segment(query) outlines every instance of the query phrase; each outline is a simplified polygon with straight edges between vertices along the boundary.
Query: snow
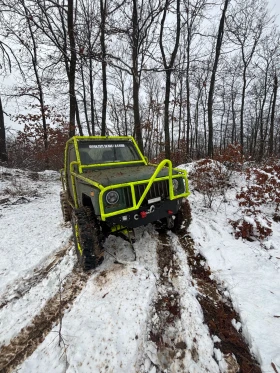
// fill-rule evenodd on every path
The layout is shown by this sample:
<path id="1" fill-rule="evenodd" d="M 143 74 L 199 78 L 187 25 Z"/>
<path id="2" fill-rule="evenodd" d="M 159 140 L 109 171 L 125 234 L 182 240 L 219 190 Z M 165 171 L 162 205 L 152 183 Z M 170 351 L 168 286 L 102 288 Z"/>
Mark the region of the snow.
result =
<path id="1" fill-rule="evenodd" d="M 120 238 L 111 236 L 107 239 L 105 259 L 101 266 L 91 272 L 82 290 L 64 314 L 61 326 L 62 344 L 58 346 L 60 324 L 54 324 L 51 331 L 33 353 L 13 371 L 33 373 L 49 371 L 55 373 L 123 372 L 158 373 L 156 364 L 159 357 L 157 347 L 149 338 L 149 329 L 155 300 L 161 291 L 157 258 L 158 236 L 152 226 L 136 229 L 136 262 L 129 244 Z M 0 249 L 1 253 L 0 270 L 0 327 L 0 345 L 7 345 L 24 327 L 28 326 L 50 298 L 58 291 L 61 281 L 72 272 L 76 262 L 70 225 L 63 223 L 59 202 L 60 185 L 57 173 L 47 171 L 38 175 L 38 180 L 33 180 L 31 175 L 23 171 L 0 168 Z M 226 197 L 217 197 L 210 209 L 204 208 L 202 195 L 195 191 L 189 198 L 192 209 L 192 222 L 189 229 L 196 248 L 206 259 L 205 266 L 209 267 L 225 296 L 230 297 L 235 309 L 239 314 L 240 322 L 232 319 L 232 325 L 242 332 L 264 373 L 275 373 L 273 365 L 280 371 L 280 234 L 279 223 L 272 222 L 273 233 L 265 242 L 235 239 L 233 229 L 228 220 L 241 217 L 235 197 L 236 189 L 228 189 Z M 211 336 L 203 318 L 203 313 L 197 298 L 197 293 L 187 261 L 187 256 L 176 235 L 170 234 L 170 240 L 179 270 L 179 276 L 170 280 L 180 295 L 181 319 L 170 333 L 186 344 L 187 349 L 182 361 L 183 371 L 176 357 L 168 372 L 212 373 L 228 371 L 228 360 L 235 360 L 234 355 L 226 356 L 213 345 L 220 339 L 216 336 Z M 236 176 L 236 184 L 242 185 L 243 179 Z M 117 264 L 114 257 L 123 262 L 128 264 Z M 194 169 L 192 163 L 185 168 Z M 196 359 L 190 351 L 196 351 Z"/>
<path id="2" fill-rule="evenodd" d="M 193 221 L 189 229 L 198 249 L 206 259 L 214 277 L 226 291 L 226 295 L 230 294 L 235 310 L 240 314 L 243 334 L 260 364 L 263 372 L 275 373 L 271 363 L 280 368 L 279 362 L 280 354 L 280 318 L 278 318 L 280 311 L 280 231 L 278 223 L 272 223 L 273 234 L 263 245 L 258 241 L 251 242 L 234 238 L 232 227 L 228 224 L 228 220 L 236 216 L 238 208 L 235 198 L 235 189 L 227 191 L 226 202 L 222 202 L 222 198 L 216 202 L 212 209 L 202 209 L 203 199 L 197 192 L 189 196 L 191 204 Z M 247 221 L 251 219 L 246 217 Z"/>
<path id="3" fill-rule="evenodd" d="M 143 333 L 147 321 L 149 302 L 155 286 L 155 279 L 149 272 L 139 265 L 133 266 L 125 266 L 114 264 L 104 278 L 100 269 L 91 277 L 82 292 L 76 300 L 71 310 L 63 317 L 62 332 L 67 348 L 64 358 L 67 359 L 68 372 L 127 372 L 136 370 L 138 351 L 145 337 Z M 61 349 L 52 341 L 55 335 L 54 330 L 36 351 L 33 356 L 22 365 L 20 372 L 43 372 L 46 366 L 51 367 L 51 372 L 65 372 L 65 365 L 61 356 Z M 123 283 L 127 284 L 124 289 Z"/>
<path id="4" fill-rule="evenodd" d="M 37 184 L 37 188 L 33 187 L 34 182 L 19 170 L 12 170 L 1 168 L 0 173 L 0 196 L 7 198 L 5 191 L 8 188 L 18 193 L 15 197 L 10 198 L 9 203 L 0 205 L 0 216 L 1 220 L 0 231 L 0 250 L 1 254 L 0 269 L 1 282 L 0 283 L 0 292 L 10 283 L 17 279 L 26 275 L 33 269 L 45 261 L 47 257 L 52 255 L 68 241 L 71 233 L 70 228 L 67 229 L 62 222 L 62 216 L 57 204 L 60 187 L 58 182 L 59 174 L 48 171 L 41 173 L 41 180 Z M 5 181 L 2 181 L 4 172 L 12 174 L 10 185 Z"/>

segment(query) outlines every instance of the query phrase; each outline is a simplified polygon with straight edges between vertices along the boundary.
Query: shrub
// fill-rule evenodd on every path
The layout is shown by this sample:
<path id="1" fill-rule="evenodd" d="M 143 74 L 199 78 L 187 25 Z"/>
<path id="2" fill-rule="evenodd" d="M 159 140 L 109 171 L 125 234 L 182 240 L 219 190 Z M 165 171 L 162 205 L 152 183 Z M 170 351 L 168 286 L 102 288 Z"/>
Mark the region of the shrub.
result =
<path id="1" fill-rule="evenodd" d="M 280 194 L 280 166 L 278 162 L 275 162 L 269 165 L 266 165 L 261 168 L 250 168 L 246 170 L 246 181 L 247 185 L 241 189 L 240 193 L 237 193 L 236 197 L 242 210 L 243 217 L 235 221 L 231 221 L 231 223 L 235 229 L 235 234 L 237 238 L 240 237 L 249 239 L 253 237 L 263 239 L 272 233 L 271 222 L 268 217 L 264 213 L 264 208 L 270 208 L 271 217 L 277 222 L 279 216 Z"/>
<path id="2" fill-rule="evenodd" d="M 229 185 L 229 174 L 227 168 L 221 163 L 215 160 L 209 159 L 203 159 L 196 162 L 194 168 L 189 175 L 194 189 L 202 193 L 204 199 L 204 203 L 206 207 L 211 208 L 213 202 L 217 196 L 224 194 L 225 190 Z"/>
<path id="3" fill-rule="evenodd" d="M 15 118 L 18 122 L 24 126 L 23 130 L 18 132 L 16 137 L 9 145 L 8 151 L 9 165 L 11 167 L 24 168 L 35 171 L 40 171 L 46 169 L 59 170 L 63 165 L 63 158 L 65 143 L 68 138 L 68 131 L 67 124 L 62 116 L 54 112 L 53 108 L 46 107 L 44 114 L 48 123 L 45 135 L 41 124 L 42 114 L 36 115 L 35 114 L 19 115 Z M 44 138 L 46 134 L 47 138 L 47 148 L 46 148 Z"/>
<path id="4" fill-rule="evenodd" d="M 244 160 L 242 153 L 242 149 L 240 144 L 229 144 L 226 149 L 221 152 L 220 154 L 216 154 L 214 155 L 214 159 L 226 166 L 228 170 L 235 171 L 240 171 L 242 168 Z"/>
<path id="5" fill-rule="evenodd" d="M 251 240 L 255 237 L 261 240 L 271 235 L 272 231 L 271 227 L 271 223 L 266 217 L 261 214 L 254 216 L 250 216 L 246 215 L 240 219 L 236 221 L 230 221 L 232 225 L 235 229 L 235 237 L 238 238 L 240 237 L 244 239 Z"/>

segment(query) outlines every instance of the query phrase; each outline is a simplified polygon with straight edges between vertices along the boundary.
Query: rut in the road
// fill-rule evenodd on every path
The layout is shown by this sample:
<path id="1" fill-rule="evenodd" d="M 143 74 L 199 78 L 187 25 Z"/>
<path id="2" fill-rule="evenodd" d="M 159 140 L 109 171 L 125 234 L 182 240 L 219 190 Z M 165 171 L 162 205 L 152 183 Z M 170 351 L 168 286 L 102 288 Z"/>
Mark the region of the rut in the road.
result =
<path id="1" fill-rule="evenodd" d="M 36 315 L 29 325 L 21 330 L 21 331 L 15 338 L 10 341 L 9 345 L 0 347 L 0 373 L 6 373 L 11 372 L 12 370 L 34 352 L 37 347 L 52 328 L 54 323 L 60 320 L 65 310 L 71 305 L 86 283 L 90 273 L 86 273 L 75 270 L 70 274 L 69 274 L 62 285 L 62 289 L 49 300 L 38 315 Z"/>
<path id="2" fill-rule="evenodd" d="M 154 310 L 151 318 L 151 322 L 149 334 L 149 339 L 156 344 L 157 352 L 154 358 L 150 355 L 151 363 L 157 368 L 157 372 L 162 372 L 169 371 L 170 365 L 176 366 L 176 371 L 181 373 L 186 371 L 184 367 L 183 361 L 185 354 L 186 344 L 180 336 L 177 330 L 182 330 L 181 320 L 180 297 L 178 290 L 172 280 L 177 277 L 180 270 L 170 244 L 170 240 L 166 234 L 162 233 L 159 236 L 159 240 L 157 248 L 159 271 L 160 276 L 157 284 L 158 292 L 158 296 L 154 305 Z"/>
<path id="3" fill-rule="evenodd" d="M 241 333 L 232 324 L 232 320 L 240 321 L 239 316 L 233 307 L 230 299 L 226 298 L 219 289 L 218 283 L 211 279 L 211 271 L 201 264 L 207 262 L 199 253 L 195 253 L 194 247 L 194 243 L 190 236 L 184 233 L 178 236 L 180 244 L 187 253 L 188 263 L 190 267 L 192 275 L 196 283 L 196 286 L 199 293 L 198 300 L 202 308 L 205 321 L 212 336 L 214 335 L 218 337 L 220 341 L 215 342 L 215 347 L 221 350 L 224 356 L 229 356 L 234 355 L 239 366 L 239 370 L 233 370 L 243 373 L 262 373 L 259 364 L 251 354 L 248 346 Z"/>
<path id="4" fill-rule="evenodd" d="M 66 245 L 54 254 L 53 257 L 48 260 L 45 265 L 39 268 L 34 269 L 31 275 L 20 279 L 13 283 L 8 286 L 4 294 L 0 298 L 0 309 L 6 306 L 10 301 L 17 300 L 22 297 L 29 292 L 32 287 L 38 285 L 49 273 L 51 271 L 58 265 L 69 251 L 73 245 L 73 241 L 69 241 Z"/>

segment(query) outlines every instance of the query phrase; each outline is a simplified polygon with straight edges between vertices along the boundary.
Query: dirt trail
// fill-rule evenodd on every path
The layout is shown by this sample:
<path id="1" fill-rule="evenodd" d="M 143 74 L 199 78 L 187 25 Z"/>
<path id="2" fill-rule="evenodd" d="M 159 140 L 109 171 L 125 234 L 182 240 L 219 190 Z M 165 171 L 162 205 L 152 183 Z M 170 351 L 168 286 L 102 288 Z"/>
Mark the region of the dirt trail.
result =
<path id="1" fill-rule="evenodd" d="M 158 296 L 155 302 L 148 331 L 148 340 L 153 342 L 156 346 L 153 356 L 149 356 L 152 364 L 158 373 L 174 371 L 174 365 L 177 373 L 187 373 L 188 369 L 184 365 L 184 355 L 190 353 L 194 363 L 198 358 L 195 346 L 193 351 L 187 351 L 186 344 L 178 331 L 182 329 L 180 297 L 180 290 L 177 285 L 176 279 L 180 275 L 180 265 L 174 244 L 168 235 L 160 233 L 157 251 L 158 255 L 159 276 L 158 285 Z M 230 299 L 226 298 L 215 281 L 210 278 L 211 273 L 204 265 L 206 259 L 194 251 L 194 243 L 190 236 L 184 231 L 177 235 L 176 242 L 185 250 L 193 281 L 193 285 L 198 292 L 197 299 L 201 306 L 206 323 L 213 338 L 215 348 L 221 351 L 227 364 L 227 373 L 262 373 L 259 364 L 251 354 L 248 346 L 241 333 L 232 325 L 232 320 L 240 321 L 239 316 L 234 310 Z"/>
<path id="2" fill-rule="evenodd" d="M 14 338 L 10 342 L 7 346 L 2 346 L 0 349 L 0 373 L 7 373 L 12 371 L 12 370 L 34 352 L 37 347 L 51 330 L 55 322 L 59 322 L 63 315 L 65 310 L 71 305 L 82 289 L 85 285 L 91 273 L 85 273 L 75 269 L 72 273 L 69 274 L 61 286 L 61 290 L 56 293 L 52 298 L 50 298 L 39 314 L 36 315 L 28 326 L 22 329 L 20 333 Z"/>
<path id="3" fill-rule="evenodd" d="M 9 284 L 0 298 L 0 309 L 7 305 L 10 301 L 17 300 L 22 297 L 28 292 L 29 292 L 31 288 L 37 285 L 61 262 L 63 258 L 69 251 L 73 245 L 73 241 L 69 241 L 68 243 L 51 257 L 46 262 L 42 267 L 34 269 L 34 270 L 29 276 L 25 276 L 25 278 L 18 279 L 11 284 Z"/>
<path id="4" fill-rule="evenodd" d="M 157 368 L 157 372 L 169 371 L 170 365 L 176 366 L 177 372 L 186 372 L 183 362 L 185 354 L 186 344 L 178 334 L 178 330 L 182 330 L 181 320 L 180 299 L 180 295 L 173 279 L 177 277 L 180 269 L 178 265 L 170 244 L 170 240 L 166 234 L 160 233 L 157 249 L 158 258 L 159 274 L 160 275 L 157 286 L 158 288 L 158 296 L 155 302 L 151 320 L 149 335 L 149 339 L 157 345 L 157 357 L 152 360 L 152 364 Z"/>
<path id="5" fill-rule="evenodd" d="M 158 286 L 158 295 L 154 305 L 148 328 L 149 340 L 155 344 L 156 350 L 153 358 L 149 356 L 151 363 L 158 373 L 171 371 L 170 367 L 176 367 L 176 373 L 188 373 L 184 363 L 184 358 L 187 351 L 186 343 L 178 331 L 182 329 L 180 302 L 180 292 L 177 279 L 181 272 L 180 263 L 172 240 L 167 234 L 159 233 L 157 250 L 159 273 Z M 210 277 L 211 273 L 203 264 L 206 260 L 200 255 L 195 252 L 193 241 L 184 231 L 177 235 L 180 245 L 186 252 L 194 283 L 199 294 L 197 298 L 202 308 L 205 321 L 212 336 L 217 336 L 215 347 L 221 350 L 228 365 L 228 373 L 261 373 L 260 367 L 251 355 L 248 347 L 241 334 L 232 326 L 232 320 L 240 321 L 238 314 L 234 311 L 230 300 L 225 298 L 218 286 Z M 85 285 L 91 273 L 85 273 L 75 269 L 66 277 L 61 288 L 46 304 L 43 308 L 19 334 L 10 341 L 9 345 L 0 347 L 0 372 L 5 373 L 10 372 L 32 354 L 50 331 L 55 323 L 59 323 L 65 311 L 73 302 Z M 36 283 L 41 280 L 58 264 L 65 253 L 70 249 L 66 246 L 42 268 L 38 269 L 33 275 L 25 281 L 21 294 L 27 292 Z M 196 350 L 190 351 L 193 361 L 196 361 Z"/>
<path id="6" fill-rule="evenodd" d="M 210 278 L 211 274 L 210 270 L 203 265 L 206 261 L 200 254 L 195 252 L 194 247 L 194 243 L 192 239 L 189 235 L 183 233 L 178 235 L 179 240 L 181 245 L 186 252 L 193 279 L 195 280 L 195 286 L 199 293 L 198 299 L 203 311 L 205 321 L 211 334 L 217 336 L 220 341 L 215 342 L 215 347 L 221 350 L 226 358 L 229 368 L 228 372 L 257 373 L 262 373 L 259 364 L 251 354 L 248 346 L 241 333 L 232 325 L 232 320 L 240 321 L 239 315 L 234 310 L 230 299 L 225 297 L 219 289 L 218 284 Z"/>

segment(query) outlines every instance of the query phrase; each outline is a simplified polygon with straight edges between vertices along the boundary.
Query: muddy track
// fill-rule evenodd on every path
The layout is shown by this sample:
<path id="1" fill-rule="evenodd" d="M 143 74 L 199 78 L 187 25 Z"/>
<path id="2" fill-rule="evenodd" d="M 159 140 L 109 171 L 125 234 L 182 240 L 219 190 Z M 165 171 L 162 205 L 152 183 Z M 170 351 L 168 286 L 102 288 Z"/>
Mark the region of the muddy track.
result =
<path id="1" fill-rule="evenodd" d="M 50 331 L 55 323 L 60 322 L 65 310 L 71 305 L 86 283 L 91 273 L 80 272 L 82 271 L 75 269 L 64 280 L 60 290 L 50 299 L 41 310 L 39 314 L 36 315 L 27 327 L 23 328 L 17 336 L 11 340 L 9 344 L 0 348 L 0 373 L 6 373 L 10 372 L 34 352 L 37 347 L 43 340 Z"/>
<path id="2" fill-rule="evenodd" d="M 198 300 L 202 308 L 204 319 L 212 336 L 217 336 L 220 340 L 214 343 L 215 347 L 221 350 L 225 357 L 228 357 L 228 365 L 230 370 L 232 364 L 232 369 L 228 372 L 255 373 L 262 373 L 259 364 L 251 354 L 248 346 L 242 335 L 241 330 L 238 331 L 232 324 L 232 320 L 240 321 L 239 316 L 233 308 L 231 300 L 226 298 L 215 281 L 210 278 L 211 274 L 210 270 L 203 265 L 206 261 L 200 254 L 195 252 L 194 247 L 194 243 L 189 235 L 181 233 L 178 236 L 180 244 L 187 254 L 188 262 L 196 287 L 199 293 Z M 230 359 L 233 353 L 239 367 L 234 367 L 236 364 L 235 359 Z"/>
<path id="3" fill-rule="evenodd" d="M 149 333 L 149 340 L 155 343 L 157 350 L 157 357 L 151 360 L 153 366 L 157 368 L 157 372 L 165 372 L 169 371 L 170 366 L 176 364 L 177 372 L 187 372 L 184 368 L 183 359 L 185 355 L 186 343 L 178 335 L 177 331 L 182 329 L 181 321 L 180 296 L 176 285 L 173 279 L 177 278 L 180 270 L 176 258 L 172 249 L 169 237 L 165 233 L 160 233 L 157 249 L 159 272 L 160 276 L 157 285 L 158 291 L 158 295 L 153 308 Z"/>
<path id="4" fill-rule="evenodd" d="M 22 297 L 29 292 L 31 288 L 37 285 L 61 262 L 63 258 L 69 251 L 73 245 L 73 241 L 69 241 L 64 247 L 53 255 L 53 257 L 49 258 L 44 266 L 39 268 L 36 268 L 29 277 L 18 279 L 13 283 L 8 285 L 4 293 L 0 298 L 0 309 L 4 308 L 10 301 L 17 300 Z"/>

